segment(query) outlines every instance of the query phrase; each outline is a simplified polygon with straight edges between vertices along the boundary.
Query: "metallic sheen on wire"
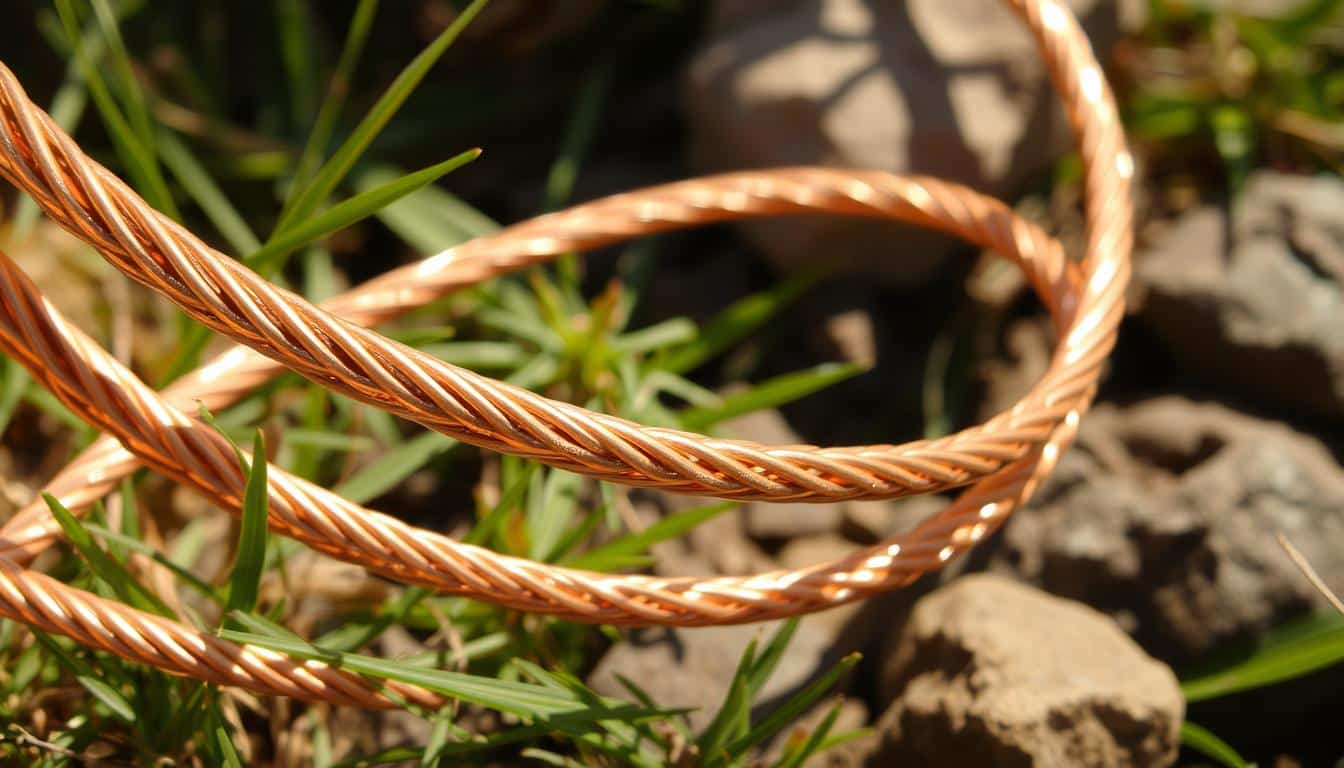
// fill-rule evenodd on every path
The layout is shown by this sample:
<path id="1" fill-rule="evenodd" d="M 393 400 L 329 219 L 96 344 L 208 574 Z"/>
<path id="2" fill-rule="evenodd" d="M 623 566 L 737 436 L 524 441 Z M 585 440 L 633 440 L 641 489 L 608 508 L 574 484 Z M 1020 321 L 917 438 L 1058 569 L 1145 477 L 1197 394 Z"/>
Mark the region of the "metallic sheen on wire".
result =
<path id="1" fill-rule="evenodd" d="M 195 399 L 222 408 L 287 366 L 326 386 L 466 441 L 615 482 L 734 499 L 825 501 L 892 497 L 970 485 L 954 503 L 916 528 L 830 564 L 745 577 L 679 578 L 589 573 L 498 555 L 373 513 L 275 468 L 270 471 L 271 526 L 320 550 L 397 579 L 522 609 L 610 623 L 696 625 L 759 620 L 813 611 L 901 586 L 972 546 L 1002 523 L 1052 469 L 1088 407 L 1122 312 L 1131 244 L 1130 161 L 1111 96 L 1084 36 L 1058 0 L 1008 0 L 1035 35 L 1079 140 L 1085 168 L 1088 238 L 1081 267 L 1066 261 L 1058 244 L 999 204 L 952 184 L 874 172 L 804 168 L 729 174 L 633 192 L 540 217 L 383 276 L 318 308 L 264 281 L 153 210 L 120 180 L 90 159 L 29 99 L 8 69 L 0 68 L 0 173 L 34 196 L 47 214 L 92 245 L 117 268 L 172 300 L 202 322 L 262 354 L 237 347 L 158 395 L 60 317 L 8 259 L 0 259 L 0 344 L 75 412 L 122 442 L 100 440 L 48 486 L 74 509 L 92 504 L 143 461 L 236 512 L 244 479 L 230 447 L 212 430 L 180 412 Z M 364 329 L 464 285 L 575 250 L 678 227 L 742 217 L 819 212 L 898 219 L 947 230 L 1018 262 L 1057 323 L 1058 346 L 1047 374 L 1015 407 L 979 426 L 939 440 L 846 448 L 774 447 L 646 427 L 536 395 L 452 366 Z M 376 688 L 342 670 L 229 643 L 61 584 L 22 567 L 53 538 L 55 529 L 44 509 L 30 505 L 0 531 L 0 613 L 184 676 L 275 694 L 364 706 L 392 706 Z M 401 685 L 394 694 L 422 704 L 438 700 L 433 693 Z"/>

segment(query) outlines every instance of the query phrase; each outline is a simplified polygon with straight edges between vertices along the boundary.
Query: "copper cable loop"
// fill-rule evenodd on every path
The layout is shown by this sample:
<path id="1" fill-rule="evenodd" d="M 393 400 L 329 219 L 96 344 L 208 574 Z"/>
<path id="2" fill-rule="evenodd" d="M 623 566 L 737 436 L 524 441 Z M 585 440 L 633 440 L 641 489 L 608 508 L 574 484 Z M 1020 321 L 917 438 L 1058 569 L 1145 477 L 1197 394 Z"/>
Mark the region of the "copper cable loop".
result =
<path id="1" fill-rule="evenodd" d="M 669 578 L 584 572 L 501 555 L 374 513 L 274 467 L 270 469 L 271 527 L 318 550 L 404 582 L 575 620 L 628 624 L 699 625 L 754 621 L 811 612 L 903 585 L 943 564 L 997 528 L 1053 468 L 1089 404 L 1123 310 L 1131 244 L 1130 161 L 1111 95 L 1084 35 L 1058 0 L 1008 0 L 1035 35 L 1080 145 L 1085 171 L 1088 235 L 1082 266 L 1069 263 L 1056 242 L 997 202 L 955 185 L 876 172 L 805 168 L 724 174 L 627 193 L 533 219 L 384 275 L 318 307 L 266 282 L 149 207 L 122 182 L 87 156 L 26 95 L 12 73 L 0 64 L 0 173 L 33 196 L 50 217 L 95 247 L 117 269 L 169 298 L 198 320 L 247 346 L 233 348 L 158 395 L 53 310 L 11 260 L 0 258 L 0 345 L 79 416 L 108 433 L 53 479 L 46 489 L 75 511 L 87 508 L 143 462 L 237 513 L 244 478 L 230 447 L 217 433 L 181 412 L 196 401 L 222 409 L 287 366 L 331 389 L 471 443 L 607 480 L 681 493 L 767 501 L 889 498 L 968 485 L 956 501 L 912 530 L 829 564 L 744 577 Z M 554 256 L 664 230 L 737 218 L 810 212 L 897 219 L 942 229 L 1018 262 L 1054 319 L 1059 340 L 1048 373 L 1019 404 L 979 426 L 939 440 L 847 448 L 773 447 L 642 426 L 537 395 L 460 369 L 365 329 L 459 288 Z M 24 567 L 59 531 L 41 503 L 30 504 L 0 529 L 0 613 L 169 672 L 270 694 L 370 707 L 395 706 L 374 685 L 344 671 L 229 642 L 69 587 Z M 404 684 L 386 689 L 407 700 L 432 705 L 439 696 Z"/>

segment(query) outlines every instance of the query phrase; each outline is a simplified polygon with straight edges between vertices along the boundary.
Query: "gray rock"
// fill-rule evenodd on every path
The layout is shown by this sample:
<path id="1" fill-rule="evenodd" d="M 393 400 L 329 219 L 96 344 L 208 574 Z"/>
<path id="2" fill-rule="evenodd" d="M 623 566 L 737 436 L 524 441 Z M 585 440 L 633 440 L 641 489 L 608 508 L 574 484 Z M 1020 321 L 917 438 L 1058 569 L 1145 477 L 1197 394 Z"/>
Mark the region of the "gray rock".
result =
<path id="1" fill-rule="evenodd" d="M 873 543 L 891 536 L 909 531 L 925 519 L 942 510 L 949 502 L 948 498 L 940 495 L 920 495 L 897 500 L 847 502 L 843 507 L 845 534 L 851 538 L 866 543 Z"/>
<path id="2" fill-rule="evenodd" d="M 632 631 L 627 640 L 612 647 L 589 676 L 588 684 L 601 694 L 629 699 L 629 693 L 619 680 L 623 676 L 645 690 L 659 706 L 673 708 L 692 708 L 689 719 L 693 729 L 699 731 L 711 721 L 722 702 L 744 649 L 754 638 L 763 644 L 778 627 L 780 621 L 765 624 L 694 628 L 643 629 Z M 804 618 L 774 672 L 756 700 L 766 709 L 803 685 L 837 659 L 842 650 L 836 647 L 830 634 L 822 630 L 815 621 Z"/>
<path id="3" fill-rule="evenodd" d="M 1222 406 L 1164 397 L 1127 408 L 1101 407 L 1085 418 L 1078 446 L 1069 452 L 1038 497 L 1007 524 L 1002 543 L 992 558 L 991 567 L 1016 574 L 1051 591 L 1109 612 L 1153 653 L 1173 661 L 1190 661 L 1228 643 L 1254 639 L 1273 625 L 1324 603 L 1275 542 L 1279 532 L 1294 543 L 1334 590 L 1344 590 L 1344 476 L 1323 445 L 1280 424 L 1236 413 Z"/>
<path id="4" fill-rule="evenodd" d="M 896 3 L 867 0 L 815 0 L 772 4 L 751 0 L 719 0 L 706 44 L 691 64 L 685 85 L 694 163 L 705 172 L 796 164 L 820 164 L 928 174 L 968 184 L 1002 198 L 1018 189 L 1069 147 L 1070 138 L 1029 33 L 1000 0 L 910 0 Z M 951 248 L 952 240 L 876 222 L 831 217 L 746 224 L 743 229 L 779 266 L 842 266 L 864 276 L 909 284 L 928 274 Z M 1118 36 L 1121 22 L 1120 4 L 1106 0 L 1070 0 L 1098 50 L 1105 51 Z"/>
<path id="5" fill-rule="evenodd" d="M 1344 206 L 1344 181 L 1331 177 L 1309 177 L 1260 172 L 1251 177 L 1231 215 L 1217 208 L 1202 208 L 1186 214 L 1141 260 L 1137 275 L 1141 284 L 1140 317 L 1154 330 L 1181 365 L 1229 390 L 1297 411 L 1338 417 L 1344 414 L 1344 337 L 1337 330 L 1344 326 L 1344 223 L 1337 214 Z"/>
<path id="6" fill-rule="evenodd" d="M 996 576 L 980 575 L 962 578 L 918 601 L 883 669 L 883 686 L 894 699 L 877 724 L 883 744 L 869 765 L 1026 766 L 1160 766 L 1175 762 L 1184 704 L 1176 679 L 1170 670 L 1148 656 L 1108 618 L 1084 605 L 1062 600 Z"/>

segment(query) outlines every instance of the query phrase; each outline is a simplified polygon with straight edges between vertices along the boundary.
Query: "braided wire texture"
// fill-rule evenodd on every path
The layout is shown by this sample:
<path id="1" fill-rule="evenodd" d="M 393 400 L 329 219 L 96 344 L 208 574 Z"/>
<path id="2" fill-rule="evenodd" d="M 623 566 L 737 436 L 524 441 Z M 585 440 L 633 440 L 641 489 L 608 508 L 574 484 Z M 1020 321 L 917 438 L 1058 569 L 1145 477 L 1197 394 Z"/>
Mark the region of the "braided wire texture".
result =
<path id="1" fill-rule="evenodd" d="M 118 269 L 181 306 L 190 316 L 337 392 L 379 407 L 463 441 L 611 481 L 677 492 L 747 500 L 831 501 L 893 497 L 959 486 L 993 473 L 1044 443 L 1057 419 L 1049 402 L 1079 396 L 1078 378 L 1042 381 L 1022 406 L 957 435 L 898 446 L 823 448 L 771 447 L 646 426 L 547 398 L 455 366 L 318 309 L 299 296 L 269 284 L 145 204 L 125 183 L 83 154 L 70 138 L 29 99 L 8 69 L 0 70 L 0 110 L 14 130 L 6 132 L 0 150 L 0 172 L 38 199 L 49 216 L 98 249 Z M 712 222 L 701 199 L 724 196 L 741 198 L 741 213 L 777 214 L 799 212 L 814 202 L 831 211 L 879 216 L 890 193 L 865 181 L 870 174 L 814 170 L 795 170 L 744 178 L 704 179 L 611 198 L 577 213 L 536 221 L 537 238 L 549 253 L 558 239 L 582 247 L 584 238 L 567 234 L 565 226 L 640 234 L 675 224 Z"/>
<path id="2" fill-rule="evenodd" d="M 1052 469 L 1086 410 L 1119 321 L 1129 271 L 1131 163 L 1108 89 L 1083 34 L 1058 0 L 1008 0 L 1033 30 L 1079 140 L 1086 171 L 1088 239 L 1081 267 L 1068 263 L 1056 243 L 1000 205 L 952 184 L 857 171 L 794 169 L 725 175 L 633 192 L 532 220 L 374 280 L 320 308 L 266 283 L 154 211 L 114 176 L 88 158 L 27 96 L 7 68 L 0 67 L 0 173 L 33 195 L 48 215 L 96 247 L 116 268 L 166 296 L 203 322 L 261 353 L 235 348 L 158 396 L 56 313 L 9 260 L 0 260 L 0 342 L 75 412 L 122 442 L 100 441 L 51 484 L 73 506 L 88 505 L 142 461 L 237 511 L 244 478 L 230 447 L 215 433 L 178 410 L 195 398 L 221 408 L 286 365 L 328 387 L 461 439 L 604 479 L 684 493 L 769 501 L 887 498 L 972 484 L 954 503 L 915 529 L 830 564 L 745 577 L 679 578 L 585 573 L 498 555 L 376 514 L 273 468 L 270 474 L 271 526 L 320 550 L 400 580 L 573 619 L 616 623 L 693 625 L 751 621 L 814 611 L 902 585 L 948 561 L 996 528 Z M 939 440 L 848 448 L 772 447 L 644 427 L 544 398 L 459 369 L 362 329 L 463 285 L 562 253 L 675 227 L 746 216 L 812 211 L 895 218 L 945 229 L 1016 260 L 1056 321 L 1060 341 L 1047 375 L 1017 406 L 976 428 Z M 273 694 L 368 706 L 388 706 L 388 697 L 346 672 L 223 641 L 76 590 L 20 566 L 52 538 L 52 522 L 30 506 L 0 532 L 0 613 L 169 671 Z M 436 696 L 409 687 L 396 694 L 420 703 Z"/>

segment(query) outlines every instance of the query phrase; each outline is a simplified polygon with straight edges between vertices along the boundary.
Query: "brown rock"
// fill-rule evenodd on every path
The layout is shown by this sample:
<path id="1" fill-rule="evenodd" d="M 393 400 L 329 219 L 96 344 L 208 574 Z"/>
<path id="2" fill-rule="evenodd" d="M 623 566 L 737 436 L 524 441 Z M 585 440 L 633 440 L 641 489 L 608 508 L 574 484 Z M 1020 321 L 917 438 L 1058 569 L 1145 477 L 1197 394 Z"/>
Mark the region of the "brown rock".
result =
<path id="1" fill-rule="evenodd" d="M 1111 613 L 1149 649 L 1163 658 L 1188 661 L 1233 642 L 1252 640 L 1283 620 L 1325 605 L 1278 546 L 1275 536 L 1281 532 L 1299 548 L 1335 591 L 1344 588 L 1344 475 L 1322 444 L 1281 424 L 1247 416 L 1220 406 L 1165 396 L 1124 409 L 1102 406 L 1085 418 L 1078 446 L 1071 450 L 1037 498 L 1009 522 L 991 566 Z"/>
<path id="2" fill-rule="evenodd" d="M 994 576 L 980 575 L 963 578 L 918 601 L 883 672 L 883 686 L 895 699 L 878 723 L 883 745 L 869 765 L 1010 766 L 1156 766 L 1174 763 L 1185 704 L 1172 671 L 1150 658 L 1107 617 L 1091 609 Z"/>
<path id="3" fill-rule="evenodd" d="M 704 171 L 800 164 L 821 164 L 929 174 L 964 183 L 1001 197 L 1017 189 L 1069 147 L 1070 139 L 1028 31 L 999 0 L 912 0 L 894 3 L 836 0 L 768 4 L 753 0 L 720 0 L 707 44 L 690 65 L 686 90 L 694 162 Z M 779 266 L 841 266 L 857 274 L 909 285 L 931 272 L 953 241 L 879 223 L 843 217 L 748 223 L 743 229 Z M 1101 0 L 1073 0 L 1069 3 L 1083 18 L 1095 46 L 1104 51 L 1119 33 L 1118 3 Z"/>

